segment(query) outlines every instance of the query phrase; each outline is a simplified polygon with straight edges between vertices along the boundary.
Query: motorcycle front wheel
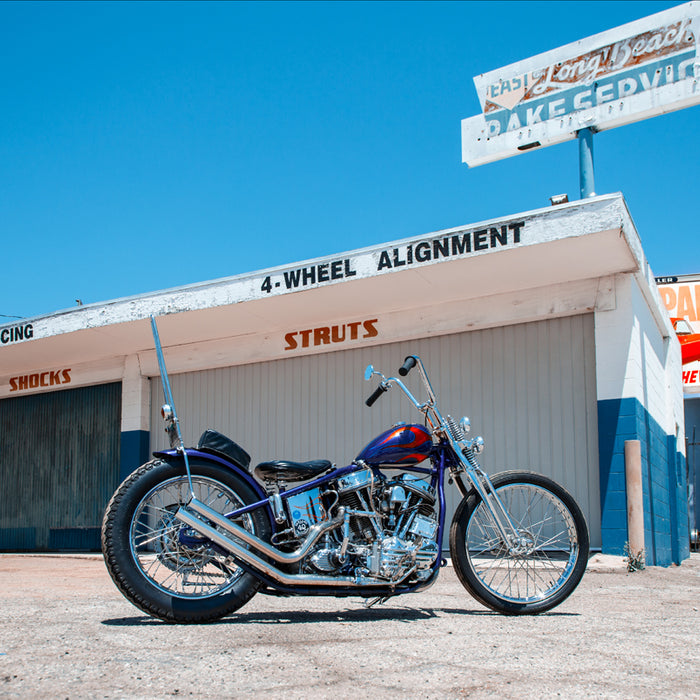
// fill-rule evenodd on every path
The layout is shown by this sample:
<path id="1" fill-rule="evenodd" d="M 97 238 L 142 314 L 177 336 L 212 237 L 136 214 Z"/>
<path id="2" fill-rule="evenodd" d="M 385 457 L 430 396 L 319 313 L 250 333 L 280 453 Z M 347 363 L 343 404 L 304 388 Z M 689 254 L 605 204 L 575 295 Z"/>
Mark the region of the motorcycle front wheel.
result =
<path id="1" fill-rule="evenodd" d="M 587 564 L 589 545 L 588 528 L 579 506 L 567 491 L 549 478 L 531 472 L 504 472 L 493 477 L 492 482 L 517 531 L 517 541 L 505 543 L 487 507 L 475 491 L 470 492 L 461 502 L 454 516 L 450 531 L 450 547 L 452 559 L 458 578 L 473 597 L 488 608 L 504 614 L 516 615 L 541 613 L 558 605 L 570 595 L 581 580 Z"/>
<path id="2" fill-rule="evenodd" d="M 154 460 L 140 467 L 125 480 L 111 498 L 104 515 L 102 529 L 102 548 L 105 562 L 112 579 L 125 597 L 138 608 L 150 615 L 169 622 L 184 623 L 201 623 L 210 622 L 229 614 L 244 605 L 259 589 L 260 581 L 236 565 L 230 556 L 175 518 L 176 510 L 190 500 L 189 486 L 182 459 L 175 463 Z M 222 514 L 258 500 L 250 486 L 234 472 L 210 463 L 190 461 L 193 491 L 196 498 Z M 244 515 L 235 522 L 264 540 L 269 534 L 269 524 L 264 513 L 259 510 Z"/>

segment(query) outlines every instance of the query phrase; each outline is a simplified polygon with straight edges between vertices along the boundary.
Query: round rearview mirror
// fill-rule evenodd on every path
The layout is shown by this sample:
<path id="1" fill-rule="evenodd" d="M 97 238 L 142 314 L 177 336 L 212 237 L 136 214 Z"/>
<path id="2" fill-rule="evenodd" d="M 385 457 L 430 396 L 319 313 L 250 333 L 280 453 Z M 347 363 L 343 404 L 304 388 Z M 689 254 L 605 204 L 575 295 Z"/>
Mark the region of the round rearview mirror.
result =
<path id="1" fill-rule="evenodd" d="M 366 381 L 370 380 L 374 372 L 373 364 L 372 366 L 371 364 L 366 367 L 364 377 L 365 381 Z"/>

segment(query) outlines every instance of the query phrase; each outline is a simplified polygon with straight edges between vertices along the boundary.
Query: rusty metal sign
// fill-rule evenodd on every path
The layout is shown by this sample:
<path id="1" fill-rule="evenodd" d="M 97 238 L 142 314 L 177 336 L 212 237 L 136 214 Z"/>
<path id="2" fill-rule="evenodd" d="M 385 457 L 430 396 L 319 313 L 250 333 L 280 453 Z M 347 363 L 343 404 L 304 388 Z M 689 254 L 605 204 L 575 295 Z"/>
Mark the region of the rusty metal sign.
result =
<path id="1" fill-rule="evenodd" d="M 474 166 L 508 157 L 532 149 L 574 139 L 578 130 L 589 128 L 601 131 L 700 103 L 700 14 L 698 2 L 690 2 L 539 55 L 475 77 L 474 80 L 483 113 L 462 121 L 462 140 L 463 162 Z"/>

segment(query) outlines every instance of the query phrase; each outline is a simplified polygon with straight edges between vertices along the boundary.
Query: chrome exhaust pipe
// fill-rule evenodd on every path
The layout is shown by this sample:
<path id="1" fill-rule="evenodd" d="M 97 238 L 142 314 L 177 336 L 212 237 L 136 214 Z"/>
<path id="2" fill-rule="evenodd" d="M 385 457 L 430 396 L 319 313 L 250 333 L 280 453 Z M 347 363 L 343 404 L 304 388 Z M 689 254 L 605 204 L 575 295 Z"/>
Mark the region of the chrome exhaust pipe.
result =
<path id="1" fill-rule="evenodd" d="M 306 574 L 287 574 L 223 533 L 183 506 L 174 515 L 179 520 L 247 564 L 260 574 L 265 575 L 284 585 L 293 586 L 316 585 L 332 587 L 361 587 L 372 585 L 391 587 L 387 581 L 358 575 L 354 577 L 345 576 L 332 578 L 325 576 Z M 316 525 L 325 525 L 309 536 L 298 550 L 288 555 L 277 550 L 194 498 L 187 507 L 199 512 L 206 511 L 207 518 L 233 535 L 243 540 L 279 561 L 287 561 L 293 563 L 305 555 L 296 556 L 301 551 L 307 552 L 322 533 L 331 528 L 334 521 L 344 519 L 344 512 L 340 512 L 338 516 L 327 523 Z M 281 559 L 288 556 L 293 559 Z"/>
<path id="2" fill-rule="evenodd" d="M 309 528 L 306 538 L 301 546 L 292 552 L 284 553 L 233 522 L 197 499 L 192 499 L 187 507 L 206 518 L 225 530 L 235 538 L 244 542 L 270 558 L 281 563 L 288 564 L 296 563 L 306 556 L 318 539 L 327 531 L 336 527 L 343 522 L 346 508 L 340 507 L 336 516 L 329 521 L 317 523 Z"/>

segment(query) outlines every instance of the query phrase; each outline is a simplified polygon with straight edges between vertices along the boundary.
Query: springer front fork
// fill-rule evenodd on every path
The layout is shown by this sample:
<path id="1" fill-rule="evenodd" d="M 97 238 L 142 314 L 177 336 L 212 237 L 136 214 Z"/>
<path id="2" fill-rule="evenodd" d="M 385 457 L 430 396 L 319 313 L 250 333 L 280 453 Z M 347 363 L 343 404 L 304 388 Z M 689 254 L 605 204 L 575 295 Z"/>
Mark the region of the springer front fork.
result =
<path id="1" fill-rule="evenodd" d="M 460 465 L 452 468 L 452 476 L 463 496 L 466 497 L 469 491 L 462 479 L 462 475 L 466 475 L 469 482 L 479 496 L 491 520 L 503 543 L 511 555 L 528 553 L 531 548 L 530 539 L 524 537 L 511 517 L 487 474 L 480 467 L 471 449 L 467 448 L 463 451 L 464 459 L 460 461 Z"/>

